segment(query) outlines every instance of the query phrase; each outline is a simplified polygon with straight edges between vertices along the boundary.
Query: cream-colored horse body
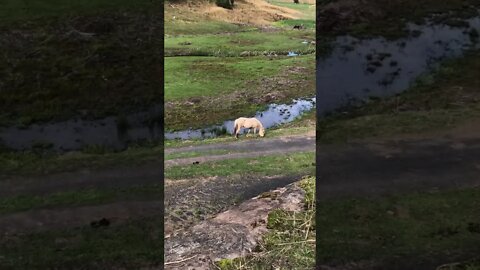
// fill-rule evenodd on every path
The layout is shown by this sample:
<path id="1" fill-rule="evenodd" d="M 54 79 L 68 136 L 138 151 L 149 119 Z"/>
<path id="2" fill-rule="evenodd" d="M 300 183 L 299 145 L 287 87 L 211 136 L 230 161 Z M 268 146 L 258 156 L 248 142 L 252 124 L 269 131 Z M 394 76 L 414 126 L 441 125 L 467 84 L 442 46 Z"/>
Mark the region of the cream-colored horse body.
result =
<path id="1" fill-rule="evenodd" d="M 234 121 L 234 128 L 233 133 L 236 138 L 238 138 L 238 134 L 240 133 L 241 128 L 245 128 L 249 129 L 248 133 L 250 133 L 250 129 L 253 128 L 254 130 L 254 134 L 256 134 L 257 129 L 259 132 L 259 136 L 263 138 L 265 134 L 265 130 L 262 124 L 258 119 L 254 118 L 250 118 L 240 117 Z"/>

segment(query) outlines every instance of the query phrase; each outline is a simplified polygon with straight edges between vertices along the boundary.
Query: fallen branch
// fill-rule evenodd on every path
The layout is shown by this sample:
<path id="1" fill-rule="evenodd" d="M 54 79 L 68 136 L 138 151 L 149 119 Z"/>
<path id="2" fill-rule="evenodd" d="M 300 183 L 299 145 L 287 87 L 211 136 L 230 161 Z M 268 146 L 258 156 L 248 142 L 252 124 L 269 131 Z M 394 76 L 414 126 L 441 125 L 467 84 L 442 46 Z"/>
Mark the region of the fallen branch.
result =
<path id="1" fill-rule="evenodd" d="M 303 241 L 291 242 L 285 243 L 275 244 L 278 246 L 282 246 L 295 244 L 306 243 L 315 243 L 316 240 L 312 239 Z"/>
<path id="2" fill-rule="evenodd" d="M 165 262 L 164 265 L 168 265 L 180 263 L 187 261 L 191 259 L 192 259 L 198 255 L 194 255 L 194 256 L 189 257 L 181 260 L 169 262 Z"/>

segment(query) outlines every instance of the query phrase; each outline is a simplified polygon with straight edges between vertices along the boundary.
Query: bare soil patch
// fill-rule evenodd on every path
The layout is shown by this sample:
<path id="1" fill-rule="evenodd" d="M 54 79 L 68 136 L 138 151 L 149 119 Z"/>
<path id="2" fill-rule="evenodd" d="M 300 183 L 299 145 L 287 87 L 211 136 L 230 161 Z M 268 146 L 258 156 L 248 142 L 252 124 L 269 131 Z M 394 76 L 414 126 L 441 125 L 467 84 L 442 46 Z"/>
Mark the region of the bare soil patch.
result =
<path id="1" fill-rule="evenodd" d="M 233 9 L 227 9 L 219 7 L 212 3 L 205 1 L 190 1 L 186 3 L 178 4 L 170 4 L 167 8 L 177 9 L 184 13 L 189 13 L 202 14 L 204 18 L 208 20 L 219 21 L 238 24 L 244 24 L 260 26 L 270 25 L 271 23 L 279 20 L 300 18 L 302 14 L 295 10 L 289 8 L 272 5 L 262 0 L 237 0 Z"/>
<path id="2" fill-rule="evenodd" d="M 271 192 L 273 196 L 265 197 L 259 196 L 244 202 L 238 206 L 220 214 L 213 218 L 198 224 L 185 231 L 178 232 L 165 240 L 165 269 L 212 269 L 212 262 L 225 258 L 234 258 L 244 256 L 251 252 L 256 246 L 262 235 L 267 232 L 266 226 L 268 213 L 275 209 L 283 209 L 291 211 L 300 211 L 304 204 L 303 200 L 305 195 L 303 190 L 294 183 L 283 188 L 277 189 Z"/>

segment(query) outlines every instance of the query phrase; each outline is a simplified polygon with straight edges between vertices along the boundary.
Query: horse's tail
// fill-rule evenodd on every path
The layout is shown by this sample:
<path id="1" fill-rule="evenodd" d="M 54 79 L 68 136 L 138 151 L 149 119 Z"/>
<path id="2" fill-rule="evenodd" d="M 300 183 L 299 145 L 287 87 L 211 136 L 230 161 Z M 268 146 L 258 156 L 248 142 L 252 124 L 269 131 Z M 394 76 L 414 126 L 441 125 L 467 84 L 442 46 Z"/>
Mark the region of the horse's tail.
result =
<path id="1" fill-rule="evenodd" d="M 234 123 L 233 135 L 237 135 L 236 134 L 238 128 L 238 124 L 236 120 Z"/>

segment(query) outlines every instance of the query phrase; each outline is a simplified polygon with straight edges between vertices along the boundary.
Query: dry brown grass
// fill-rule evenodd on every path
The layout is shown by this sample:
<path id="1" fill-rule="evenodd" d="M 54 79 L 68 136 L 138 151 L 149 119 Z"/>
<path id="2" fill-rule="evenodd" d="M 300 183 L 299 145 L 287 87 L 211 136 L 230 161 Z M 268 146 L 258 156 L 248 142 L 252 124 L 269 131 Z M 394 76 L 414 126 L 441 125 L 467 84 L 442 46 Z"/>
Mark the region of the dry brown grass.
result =
<path id="1" fill-rule="evenodd" d="M 224 22 L 242 24 L 261 26 L 269 25 L 273 22 L 284 19 L 295 19 L 299 18 L 303 15 L 299 12 L 290 8 L 280 7 L 270 4 L 263 0 L 237 0 L 235 3 L 235 8 L 231 10 L 222 8 L 217 6 L 213 3 L 206 1 L 189 1 L 185 3 L 175 4 L 168 4 L 170 8 L 177 8 L 183 12 L 181 13 L 189 13 L 202 14 L 205 19 Z M 303 0 L 307 2 L 314 0 Z"/>

